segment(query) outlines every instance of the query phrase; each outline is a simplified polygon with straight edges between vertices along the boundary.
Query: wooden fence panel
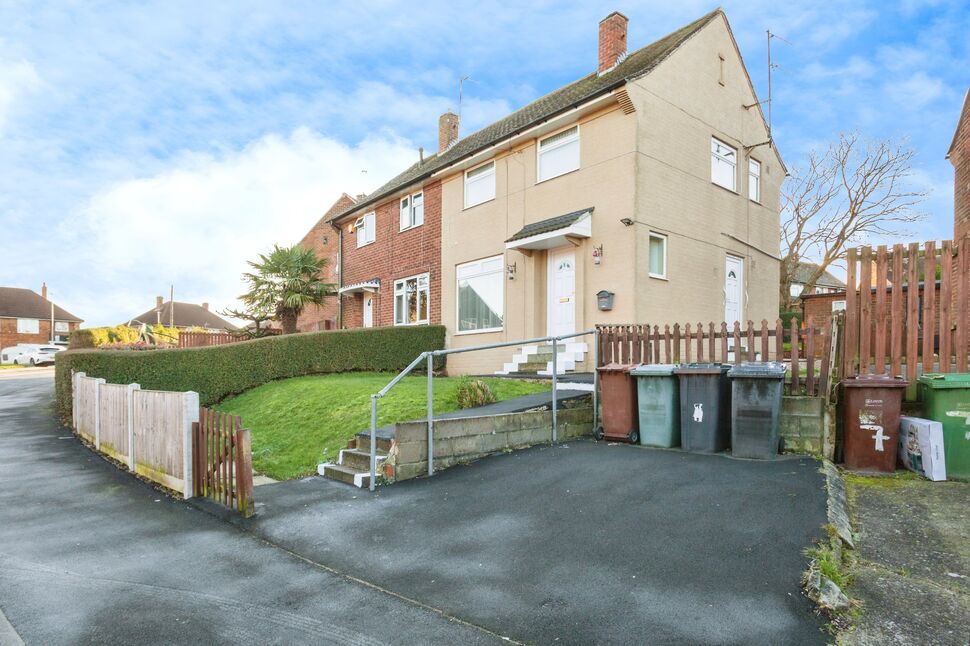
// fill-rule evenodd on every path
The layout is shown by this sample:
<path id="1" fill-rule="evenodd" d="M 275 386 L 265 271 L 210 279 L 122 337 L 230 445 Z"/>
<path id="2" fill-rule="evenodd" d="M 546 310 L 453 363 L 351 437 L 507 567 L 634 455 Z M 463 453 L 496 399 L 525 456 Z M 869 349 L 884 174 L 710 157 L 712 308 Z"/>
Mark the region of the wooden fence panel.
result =
<path id="1" fill-rule="evenodd" d="M 128 385 L 109 384 L 105 383 L 100 386 L 99 408 L 100 432 L 99 450 L 104 453 L 127 464 L 129 455 L 128 420 L 128 395 L 129 389 Z"/>
<path id="2" fill-rule="evenodd" d="M 968 325 L 970 325 L 970 313 L 968 309 L 970 305 L 970 268 L 970 235 L 960 240 L 957 265 L 958 269 L 958 275 L 957 296 L 955 318 L 957 343 L 956 344 L 956 368 L 958 372 L 966 372 L 968 367 Z"/>
<path id="3" fill-rule="evenodd" d="M 950 308 L 952 296 L 951 289 L 953 261 L 952 242 L 947 240 L 942 242 L 940 255 L 941 271 L 938 330 L 939 340 L 939 370 L 944 373 L 950 372 L 952 354 L 951 349 L 952 331 L 951 312 Z"/>
<path id="4" fill-rule="evenodd" d="M 846 308 L 845 312 L 846 326 L 846 350 L 843 355 L 843 375 L 857 375 L 856 364 L 856 357 L 858 353 L 858 334 L 859 330 L 858 293 L 856 289 L 857 281 L 857 252 L 856 248 L 850 248 L 847 252 Z"/>
<path id="5" fill-rule="evenodd" d="M 892 339 L 891 350 L 891 374 L 900 375 L 902 371 L 903 339 L 904 330 L 903 323 L 904 314 L 903 305 L 903 292 L 902 288 L 904 273 L 903 267 L 904 253 L 904 248 L 902 244 L 894 244 L 893 249 L 893 263 L 891 301 L 891 335 Z"/>
<path id="6" fill-rule="evenodd" d="M 77 434 L 92 444 L 96 443 L 97 403 L 97 393 L 99 386 L 99 379 L 81 376 L 76 376 L 76 400 L 75 423 Z"/>
<path id="7" fill-rule="evenodd" d="M 245 516 L 251 516 L 254 510 L 253 495 L 253 480 L 251 456 L 250 433 L 248 429 L 242 429 L 240 417 L 201 407 L 199 411 L 199 421 L 193 424 L 193 435 L 194 475 L 193 490 L 196 496 L 204 496 Z M 629 332 L 624 332 L 625 340 Z"/>
<path id="8" fill-rule="evenodd" d="M 867 246 L 862 248 L 860 268 L 860 302 L 859 309 L 860 331 L 859 364 L 859 374 L 869 374 L 871 345 L 871 290 L 872 280 L 871 271 L 872 267 L 871 248 Z"/>
<path id="9" fill-rule="evenodd" d="M 914 382 L 918 375 L 919 349 L 918 341 L 919 335 L 919 270 L 918 265 L 919 247 L 918 243 L 910 243 L 908 255 L 907 298 L 906 335 L 906 355 L 907 377 L 910 382 Z"/>
<path id="10" fill-rule="evenodd" d="M 134 463 L 136 472 L 176 491 L 191 492 L 190 469 L 186 468 L 191 459 L 189 437 L 186 427 L 187 420 L 194 418 L 198 407 L 198 396 L 194 393 L 182 393 L 162 391 L 138 390 L 133 393 Z"/>
<path id="11" fill-rule="evenodd" d="M 888 264 L 887 249 L 886 245 L 877 246 L 876 264 L 876 294 L 875 317 L 874 321 L 875 327 L 874 370 L 875 374 L 882 374 L 885 370 L 887 342 L 886 331 L 887 326 L 886 297 L 887 291 L 885 287 L 887 283 Z"/>
<path id="12" fill-rule="evenodd" d="M 922 299 L 922 322 L 920 326 L 923 340 L 922 348 L 923 372 L 929 373 L 934 371 L 935 359 L 935 351 L 934 346 L 936 326 L 935 321 L 935 294 L 937 257 L 934 242 L 926 242 L 924 246 L 924 259 Z"/>

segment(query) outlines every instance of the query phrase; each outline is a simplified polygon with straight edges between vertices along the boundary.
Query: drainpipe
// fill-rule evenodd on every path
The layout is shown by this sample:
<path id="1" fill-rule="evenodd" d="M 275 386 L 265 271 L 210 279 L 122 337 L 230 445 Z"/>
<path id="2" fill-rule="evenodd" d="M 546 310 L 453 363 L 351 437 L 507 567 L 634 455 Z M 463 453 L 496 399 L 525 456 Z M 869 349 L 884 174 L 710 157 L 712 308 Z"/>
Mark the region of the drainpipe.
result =
<path id="1" fill-rule="evenodd" d="M 337 264 L 337 329 L 343 329 L 342 308 L 342 298 L 339 291 L 342 286 L 343 278 L 342 258 L 343 240 L 343 228 L 332 222 L 330 222 L 331 227 L 335 229 L 338 237 Z"/>

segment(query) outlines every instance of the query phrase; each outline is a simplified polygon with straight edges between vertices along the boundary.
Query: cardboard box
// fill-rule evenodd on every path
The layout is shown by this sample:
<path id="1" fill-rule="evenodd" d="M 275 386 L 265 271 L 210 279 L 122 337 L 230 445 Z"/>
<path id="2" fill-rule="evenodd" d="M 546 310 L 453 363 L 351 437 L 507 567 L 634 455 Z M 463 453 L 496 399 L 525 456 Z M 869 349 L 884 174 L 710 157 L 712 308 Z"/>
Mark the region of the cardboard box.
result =
<path id="1" fill-rule="evenodd" d="M 902 416 L 900 420 L 899 445 L 898 457 L 905 467 L 920 474 L 933 481 L 946 481 L 946 472 L 944 456 L 944 444 L 942 423 L 915 417 Z"/>

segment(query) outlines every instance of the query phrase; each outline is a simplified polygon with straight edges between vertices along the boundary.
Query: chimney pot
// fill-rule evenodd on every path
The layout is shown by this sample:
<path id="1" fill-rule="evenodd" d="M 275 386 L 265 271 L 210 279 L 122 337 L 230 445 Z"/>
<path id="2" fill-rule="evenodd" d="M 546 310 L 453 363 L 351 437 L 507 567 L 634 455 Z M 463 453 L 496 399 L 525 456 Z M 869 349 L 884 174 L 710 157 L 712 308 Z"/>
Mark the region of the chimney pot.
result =
<path id="1" fill-rule="evenodd" d="M 613 12 L 599 23 L 598 62 L 598 73 L 603 74 L 614 68 L 619 59 L 627 50 L 627 38 L 628 18 L 620 12 Z"/>
<path id="2" fill-rule="evenodd" d="M 459 116 L 449 111 L 442 114 L 439 118 L 439 143 L 438 152 L 441 153 L 448 149 L 458 139 L 459 129 Z"/>
<path id="3" fill-rule="evenodd" d="M 157 296 L 156 299 L 156 309 L 159 310 L 162 308 L 164 302 L 162 296 Z"/>
<path id="4" fill-rule="evenodd" d="M 205 302 L 203 303 L 202 304 L 202 308 L 207 311 L 208 311 L 209 307 L 209 303 Z"/>
<path id="5" fill-rule="evenodd" d="M 46 282 L 42 282 L 41 292 L 42 298 L 46 300 L 47 298 L 47 293 L 48 295 L 47 289 Z"/>

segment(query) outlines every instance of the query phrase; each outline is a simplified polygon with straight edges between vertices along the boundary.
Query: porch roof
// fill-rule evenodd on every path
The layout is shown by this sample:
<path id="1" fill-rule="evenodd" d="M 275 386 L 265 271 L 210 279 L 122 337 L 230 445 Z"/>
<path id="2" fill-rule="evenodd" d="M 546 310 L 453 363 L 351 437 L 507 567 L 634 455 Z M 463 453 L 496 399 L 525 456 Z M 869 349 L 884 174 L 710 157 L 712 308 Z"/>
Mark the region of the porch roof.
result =
<path id="1" fill-rule="evenodd" d="M 374 292 L 378 290 L 380 286 L 380 280 L 375 278 L 370 280 L 356 283 L 341 287 L 338 291 L 339 294 L 348 294 L 368 292 Z"/>
<path id="2" fill-rule="evenodd" d="M 591 216 L 594 206 L 537 222 L 528 224 L 506 241 L 506 249 L 547 249 L 561 246 L 580 238 L 589 238 L 591 234 Z"/>

